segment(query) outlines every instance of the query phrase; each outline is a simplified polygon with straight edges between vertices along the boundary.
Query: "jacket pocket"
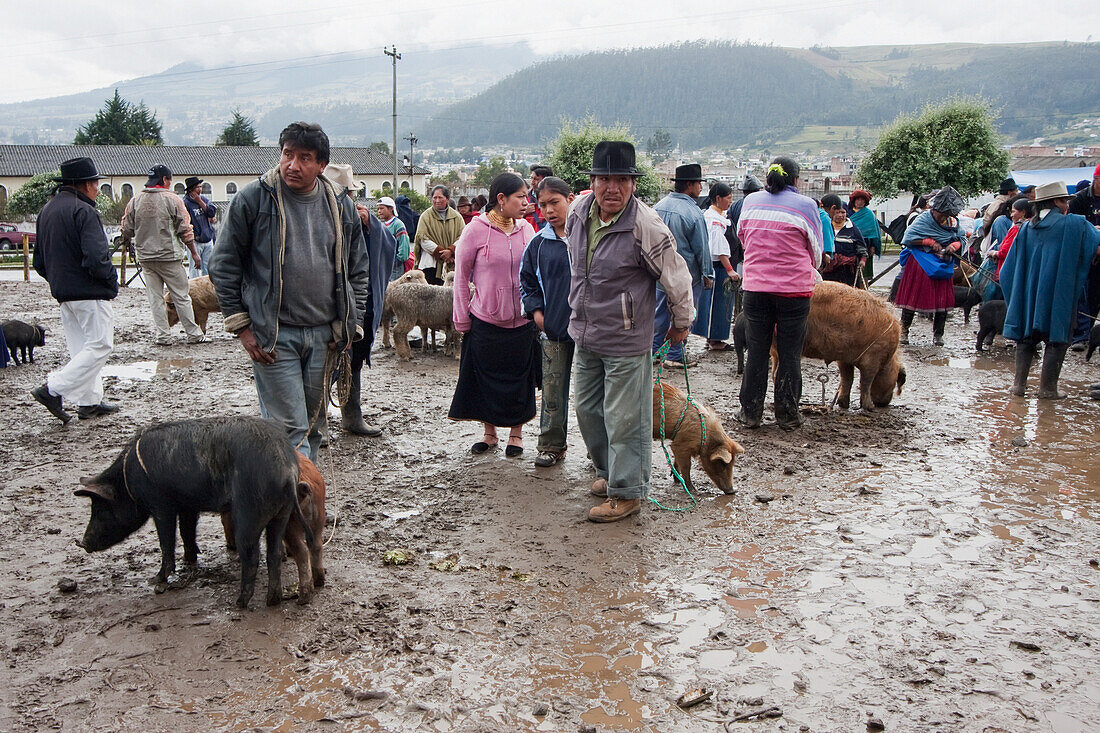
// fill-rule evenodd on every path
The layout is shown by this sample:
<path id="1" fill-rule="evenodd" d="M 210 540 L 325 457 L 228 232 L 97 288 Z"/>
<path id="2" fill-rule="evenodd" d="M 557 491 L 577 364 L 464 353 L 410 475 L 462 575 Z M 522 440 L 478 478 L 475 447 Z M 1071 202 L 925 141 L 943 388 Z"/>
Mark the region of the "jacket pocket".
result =
<path id="1" fill-rule="evenodd" d="M 632 330 L 634 327 L 634 307 L 632 295 L 628 292 L 625 292 L 620 295 L 620 299 L 624 330 Z"/>

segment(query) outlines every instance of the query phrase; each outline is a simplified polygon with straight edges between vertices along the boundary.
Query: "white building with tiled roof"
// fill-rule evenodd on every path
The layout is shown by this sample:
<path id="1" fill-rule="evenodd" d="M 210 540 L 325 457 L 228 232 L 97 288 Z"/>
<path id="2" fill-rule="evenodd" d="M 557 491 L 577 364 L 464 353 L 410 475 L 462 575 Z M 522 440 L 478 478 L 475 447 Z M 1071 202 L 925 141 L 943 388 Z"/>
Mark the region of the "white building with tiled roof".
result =
<path id="1" fill-rule="evenodd" d="M 239 189 L 277 164 L 280 154 L 278 147 L 60 145 L 0 145 L 0 200 L 5 200 L 35 174 L 56 170 L 62 161 L 79 157 L 91 157 L 103 177 L 100 189 L 126 198 L 143 188 L 150 168 L 158 164 L 167 165 L 172 172 L 174 189 L 182 195 L 184 178 L 198 176 L 204 180 L 203 193 L 216 202 L 227 202 Z M 331 162 L 351 164 L 355 180 L 364 183 L 366 192 L 378 189 L 389 190 L 392 186 L 394 160 L 391 156 L 364 148 L 333 147 L 330 151 Z M 419 193 L 425 194 L 430 171 L 425 167 L 398 165 L 398 187 L 407 186 Z"/>

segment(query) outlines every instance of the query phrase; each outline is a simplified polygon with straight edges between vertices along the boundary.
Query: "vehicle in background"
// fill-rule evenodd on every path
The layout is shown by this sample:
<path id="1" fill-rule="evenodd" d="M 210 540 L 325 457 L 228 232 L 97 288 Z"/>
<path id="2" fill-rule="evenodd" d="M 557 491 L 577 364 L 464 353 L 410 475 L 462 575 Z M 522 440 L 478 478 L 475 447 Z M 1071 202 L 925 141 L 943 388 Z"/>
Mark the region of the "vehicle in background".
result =
<path id="1" fill-rule="evenodd" d="M 15 224 L 7 223 L 0 223 L 0 250 L 8 251 L 11 250 L 18 250 L 22 248 L 22 240 L 24 233 L 28 236 L 30 246 L 33 248 L 36 236 L 34 232 L 26 232 L 19 230 Z"/>

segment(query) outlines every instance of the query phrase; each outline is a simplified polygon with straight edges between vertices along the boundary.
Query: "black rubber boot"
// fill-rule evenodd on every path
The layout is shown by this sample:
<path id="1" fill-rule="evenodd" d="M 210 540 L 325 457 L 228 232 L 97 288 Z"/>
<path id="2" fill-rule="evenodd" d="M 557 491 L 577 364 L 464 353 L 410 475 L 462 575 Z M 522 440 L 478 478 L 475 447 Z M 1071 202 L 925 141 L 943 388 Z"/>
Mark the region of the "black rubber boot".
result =
<path id="1" fill-rule="evenodd" d="M 934 313 L 933 322 L 934 344 L 936 346 L 944 346 L 944 335 L 947 313 L 942 311 Z"/>
<path id="2" fill-rule="evenodd" d="M 902 310 L 901 321 L 902 329 L 899 343 L 902 345 L 907 345 L 910 343 L 909 338 L 909 333 L 915 315 L 915 311 L 904 309 Z"/>
<path id="3" fill-rule="evenodd" d="M 1037 353 L 1037 348 L 1035 344 L 1030 342 L 1021 341 L 1017 343 L 1015 355 L 1015 375 L 1011 393 L 1016 396 L 1024 396 L 1026 392 L 1027 379 L 1033 361 Z"/>
<path id="4" fill-rule="evenodd" d="M 342 427 L 345 432 L 372 437 L 379 437 L 382 431 L 378 428 L 367 424 L 363 419 L 361 405 L 361 371 L 355 371 L 352 375 L 348 399 L 345 405 L 341 408 L 342 420 Z"/>
<path id="5" fill-rule="evenodd" d="M 1038 396 L 1041 399 L 1062 399 L 1066 397 L 1066 393 L 1058 391 L 1058 382 L 1064 359 L 1068 348 L 1068 344 L 1052 344 L 1048 343 L 1044 350 L 1040 381 L 1040 388 Z"/>

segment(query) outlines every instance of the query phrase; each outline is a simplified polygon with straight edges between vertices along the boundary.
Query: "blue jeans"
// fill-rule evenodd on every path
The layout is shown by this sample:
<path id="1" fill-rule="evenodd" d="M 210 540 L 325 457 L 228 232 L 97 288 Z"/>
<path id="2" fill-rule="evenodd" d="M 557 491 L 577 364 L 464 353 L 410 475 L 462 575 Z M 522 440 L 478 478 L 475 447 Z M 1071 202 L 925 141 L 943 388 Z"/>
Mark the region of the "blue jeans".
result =
<path id="1" fill-rule="evenodd" d="M 566 443 L 570 376 L 572 367 L 575 344 L 571 341 L 552 341 L 543 336 L 541 340 L 542 354 L 542 401 L 540 423 L 540 434 L 537 447 L 538 452 L 562 453 L 566 448 Z"/>
<path id="2" fill-rule="evenodd" d="M 671 314 L 668 306 L 667 295 L 663 289 L 657 287 L 656 294 L 657 298 L 655 312 L 653 353 L 657 352 L 663 344 L 671 324 Z M 675 361 L 681 361 L 683 357 L 683 343 L 671 346 L 666 358 Z M 700 298 L 703 288 L 701 280 L 700 283 L 692 286 L 693 303 L 696 313 L 698 313 Z"/>
<path id="3" fill-rule="evenodd" d="M 256 388 L 262 416 L 282 425 L 295 449 L 315 462 L 326 417 L 322 401 L 324 367 L 328 345 L 333 338 L 330 324 L 308 327 L 300 327 L 280 324 L 275 349 L 275 363 L 269 364 L 253 363 Z"/>
<path id="4" fill-rule="evenodd" d="M 214 241 L 210 242 L 202 243 L 196 242 L 195 245 L 199 253 L 201 260 L 201 267 L 195 269 L 193 259 L 188 252 L 188 268 L 189 272 L 188 276 L 192 279 L 201 276 L 208 275 L 208 264 L 213 255 Z"/>
<path id="5" fill-rule="evenodd" d="M 647 352 L 637 356 L 621 357 L 602 356 L 578 347 L 575 351 L 575 406 L 578 424 L 598 476 L 608 481 L 608 496 L 623 499 L 639 499 L 649 494 L 652 464 L 652 354 Z"/>

